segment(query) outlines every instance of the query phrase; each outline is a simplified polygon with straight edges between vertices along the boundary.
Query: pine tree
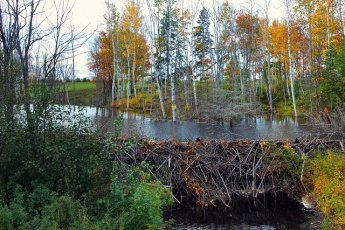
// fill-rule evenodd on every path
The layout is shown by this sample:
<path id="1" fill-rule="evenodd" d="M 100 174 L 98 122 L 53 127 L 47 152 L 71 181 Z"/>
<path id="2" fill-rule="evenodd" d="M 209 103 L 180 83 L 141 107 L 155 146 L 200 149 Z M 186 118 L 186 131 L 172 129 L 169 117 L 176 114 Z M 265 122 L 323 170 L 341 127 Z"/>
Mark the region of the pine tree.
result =
<path id="1" fill-rule="evenodd" d="M 343 106 L 345 98 L 345 64 L 344 66 L 345 54 L 344 49 L 337 55 L 335 49 L 332 45 L 326 55 L 325 64 L 325 68 L 323 72 L 324 79 L 320 82 L 320 93 L 323 100 L 329 103 L 326 103 L 332 107 L 334 105 Z"/>
<path id="2" fill-rule="evenodd" d="M 204 72 L 211 66 L 212 46 L 213 42 L 211 34 L 209 31 L 210 21 L 210 15 L 208 10 L 205 7 L 200 11 L 199 20 L 197 21 L 198 25 L 195 29 L 193 35 L 194 48 L 193 53 L 196 57 L 196 64 L 195 68 L 198 74 L 204 74 Z"/>
<path id="3" fill-rule="evenodd" d="M 167 71 L 168 66 L 169 68 L 169 72 L 172 73 L 176 70 L 174 68 L 176 60 L 176 47 L 178 42 L 177 39 L 177 31 L 178 23 L 175 11 L 169 12 L 171 11 L 167 10 L 163 13 L 163 17 L 160 21 L 160 37 L 159 35 L 160 43 L 159 47 L 160 49 L 160 54 L 157 60 L 157 64 L 161 72 L 161 79 L 168 80 Z M 169 29 L 170 31 L 170 44 L 169 41 Z"/>

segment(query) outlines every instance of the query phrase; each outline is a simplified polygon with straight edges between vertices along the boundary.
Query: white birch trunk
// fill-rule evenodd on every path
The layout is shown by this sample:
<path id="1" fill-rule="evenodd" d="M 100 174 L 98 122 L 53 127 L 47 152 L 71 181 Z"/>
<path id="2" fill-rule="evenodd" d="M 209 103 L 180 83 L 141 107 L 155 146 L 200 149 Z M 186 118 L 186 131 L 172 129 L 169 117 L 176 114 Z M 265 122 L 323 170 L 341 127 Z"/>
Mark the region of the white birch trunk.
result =
<path id="1" fill-rule="evenodd" d="M 345 47 L 345 31 L 344 18 L 343 13 L 344 1 L 342 0 L 340 0 L 339 5 L 339 17 L 341 28 L 343 39 L 343 44 Z"/>
<path id="2" fill-rule="evenodd" d="M 271 74 L 270 61 L 271 57 L 270 52 L 270 46 L 271 44 L 270 35 L 267 31 L 267 76 L 269 100 L 270 111 L 272 114 L 273 110 L 273 105 L 272 88 Z M 270 2 L 272 0 L 265 0 L 265 8 L 266 24 L 267 30 L 269 27 L 269 18 L 268 13 Z"/>
<path id="3" fill-rule="evenodd" d="M 149 11 L 150 21 L 152 26 L 149 30 L 150 40 L 151 38 L 150 47 L 152 51 L 153 51 L 155 47 L 158 47 L 155 40 L 156 33 L 156 29 L 157 21 L 159 20 L 155 20 L 156 14 L 156 12 L 152 12 L 152 8 L 151 1 L 147 0 L 147 5 L 149 9 Z M 164 106 L 164 102 L 161 87 L 161 85 L 159 81 L 158 71 L 155 66 L 154 69 L 154 73 L 157 85 L 157 90 L 159 97 L 160 104 L 162 115 L 165 120 L 166 117 L 165 109 Z M 150 52 L 150 57 L 152 65 L 154 66 L 155 61 L 153 52 Z M 159 17 L 159 11 L 158 13 L 158 19 Z"/>
<path id="4" fill-rule="evenodd" d="M 168 61 L 167 72 L 167 76 L 168 78 L 170 74 L 169 71 L 170 65 L 170 61 L 171 37 L 171 13 L 172 11 L 171 0 L 168 0 L 168 13 L 169 15 L 168 20 L 169 24 L 168 33 Z M 171 92 L 172 110 L 172 120 L 175 121 L 176 121 L 176 105 L 175 86 L 175 79 L 173 74 L 171 77 L 170 75 L 171 83 Z"/>
<path id="5" fill-rule="evenodd" d="M 129 53 L 129 49 L 127 46 L 126 50 L 127 48 L 127 56 L 128 54 L 127 59 L 127 81 L 128 79 L 127 86 L 127 111 L 129 108 L 129 102 L 131 94 L 131 83 L 130 74 L 131 76 L 130 69 L 130 60 Z"/>
<path id="6" fill-rule="evenodd" d="M 134 47 L 133 59 L 132 70 L 132 75 L 133 83 L 134 95 L 136 99 L 137 97 L 136 82 L 136 73 L 135 75 L 136 67 L 136 51 Z"/>
<path id="7" fill-rule="evenodd" d="M 116 84 L 116 77 L 117 69 L 116 60 L 117 62 L 116 57 L 116 48 L 114 36 L 113 35 L 111 36 L 112 40 L 113 56 L 113 69 L 112 86 L 112 102 L 113 104 L 116 98 L 116 91 L 117 93 Z"/>
<path id="8" fill-rule="evenodd" d="M 284 3 L 286 3 L 287 13 L 288 18 L 287 22 L 288 38 L 288 50 L 289 68 L 289 77 L 290 81 L 291 93 L 293 103 L 295 119 L 298 115 L 297 112 L 296 103 L 295 99 L 294 86 L 293 67 L 292 63 L 291 50 L 291 40 L 290 17 L 290 6 L 288 0 Z"/>

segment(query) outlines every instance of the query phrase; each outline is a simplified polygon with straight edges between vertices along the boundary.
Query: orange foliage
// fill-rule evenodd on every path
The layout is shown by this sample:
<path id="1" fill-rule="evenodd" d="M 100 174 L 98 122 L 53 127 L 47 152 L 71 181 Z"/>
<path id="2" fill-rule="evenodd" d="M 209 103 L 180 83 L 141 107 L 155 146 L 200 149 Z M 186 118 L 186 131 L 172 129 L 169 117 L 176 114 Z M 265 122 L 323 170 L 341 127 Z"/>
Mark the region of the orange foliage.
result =
<path id="1" fill-rule="evenodd" d="M 143 19 L 140 13 L 140 9 L 139 5 L 133 2 L 129 2 L 126 6 L 123 17 L 121 17 L 119 24 L 119 28 L 114 29 L 114 31 L 106 32 L 100 31 L 98 40 L 99 44 L 96 50 L 90 52 L 91 60 L 88 65 L 88 68 L 95 73 L 96 77 L 107 81 L 112 79 L 114 69 L 113 64 L 113 58 L 114 54 L 113 49 L 113 40 L 115 40 L 115 54 L 118 62 L 123 73 L 130 75 L 130 79 L 132 82 L 133 69 L 136 76 L 142 76 L 149 67 L 149 48 L 144 34 L 142 30 Z"/>
<path id="2" fill-rule="evenodd" d="M 289 69 L 288 43 L 288 33 L 287 22 L 285 21 L 281 23 L 277 21 L 273 21 L 273 22 L 269 29 L 269 32 L 271 36 L 271 42 L 270 51 L 273 57 L 276 57 L 284 66 L 286 73 Z M 290 24 L 290 39 L 291 47 L 290 45 L 291 56 L 292 60 L 300 60 L 303 56 L 302 52 L 305 51 L 305 41 L 306 39 L 301 27 L 297 22 L 293 21 Z"/>
<path id="3" fill-rule="evenodd" d="M 108 34 L 102 31 L 99 33 L 99 37 L 98 40 L 99 44 L 98 49 L 90 52 L 91 60 L 88 64 L 88 68 L 95 73 L 95 77 L 107 81 L 111 79 L 113 74 L 113 66 L 112 64 L 113 60 L 113 56 L 111 39 Z"/>

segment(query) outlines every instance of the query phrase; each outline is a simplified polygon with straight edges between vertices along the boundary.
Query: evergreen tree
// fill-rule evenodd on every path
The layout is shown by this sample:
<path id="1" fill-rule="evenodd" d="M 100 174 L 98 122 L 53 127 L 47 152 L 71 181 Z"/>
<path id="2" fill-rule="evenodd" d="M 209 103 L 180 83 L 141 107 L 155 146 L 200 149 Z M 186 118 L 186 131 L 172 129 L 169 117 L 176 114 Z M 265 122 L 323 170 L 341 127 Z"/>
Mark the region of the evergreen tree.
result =
<path id="1" fill-rule="evenodd" d="M 345 63 L 344 65 L 345 57 L 345 51 L 344 47 L 337 55 L 335 49 L 332 45 L 327 53 L 325 64 L 325 68 L 323 72 L 324 78 L 320 85 L 320 91 L 323 101 L 329 102 L 327 104 L 332 106 L 335 105 L 342 106 L 345 100 Z"/>
<path id="2" fill-rule="evenodd" d="M 210 20 L 210 15 L 208 10 L 204 7 L 203 8 L 200 12 L 199 18 L 198 22 L 197 20 L 198 25 L 195 29 L 193 35 L 193 39 L 194 47 L 193 54 L 195 55 L 196 59 L 196 64 L 195 68 L 198 74 L 199 73 L 203 73 L 206 69 L 210 67 L 211 63 L 212 51 L 212 46 L 213 42 L 211 33 L 209 32 Z"/>
<path id="3" fill-rule="evenodd" d="M 176 14 L 175 10 L 170 12 L 167 8 L 163 14 L 162 20 L 161 18 L 160 23 L 160 27 L 159 42 L 160 54 L 157 60 L 157 64 L 161 72 L 161 78 L 167 79 L 167 69 L 169 66 L 169 72 L 172 73 L 176 70 L 174 68 L 176 60 L 176 47 L 178 42 L 177 39 L 177 33 L 178 23 Z M 170 45 L 169 42 L 169 28 L 170 30 Z"/>

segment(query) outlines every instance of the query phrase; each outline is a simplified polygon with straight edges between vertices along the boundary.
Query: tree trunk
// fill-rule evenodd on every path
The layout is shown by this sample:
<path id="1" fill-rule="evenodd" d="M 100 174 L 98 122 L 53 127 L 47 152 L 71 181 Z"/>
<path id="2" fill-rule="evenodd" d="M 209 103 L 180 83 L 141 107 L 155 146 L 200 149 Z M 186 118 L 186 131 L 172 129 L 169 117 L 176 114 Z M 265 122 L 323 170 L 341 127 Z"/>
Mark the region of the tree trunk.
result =
<path id="1" fill-rule="evenodd" d="M 288 10 L 288 20 L 287 24 L 288 36 L 288 50 L 289 68 L 289 76 L 291 89 L 291 93 L 294 110 L 294 114 L 296 119 L 297 119 L 297 111 L 295 98 L 294 87 L 293 67 L 292 63 L 291 50 L 291 36 L 290 31 L 291 33 L 290 24 L 290 10 Z"/>
<path id="2" fill-rule="evenodd" d="M 127 82 L 128 80 L 127 85 L 127 103 L 126 107 L 128 111 L 129 107 L 129 102 L 131 94 L 131 80 L 130 75 L 131 77 L 130 64 L 130 60 L 129 49 L 130 48 L 126 47 L 127 51 Z"/>
<path id="3" fill-rule="evenodd" d="M 136 73 L 135 75 L 136 67 L 136 51 L 134 47 L 133 59 L 132 70 L 133 87 L 134 93 L 135 98 L 137 98 L 136 81 Z"/>
<path id="4" fill-rule="evenodd" d="M 116 99 L 117 89 L 116 85 L 117 65 L 116 50 L 116 46 L 115 42 L 114 35 L 111 35 L 112 42 L 113 56 L 113 69 L 112 86 L 112 103 L 114 103 Z"/>
<path id="5" fill-rule="evenodd" d="M 168 42 L 167 57 L 168 61 L 167 70 L 167 78 L 169 78 L 170 77 L 171 81 L 171 92 L 172 110 L 172 117 L 173 121 L 176 121 L 176 106 L 175 87 L 175 79 L 174 75 L 170 76 L 170 74 L 169 69 L 170 71 L 170 60 L 171 38 L 171 15 L 172 9 L 171 4 L 171 0 L 168 0 L 168 27 L 169 25 L 168 32 Z"/>

